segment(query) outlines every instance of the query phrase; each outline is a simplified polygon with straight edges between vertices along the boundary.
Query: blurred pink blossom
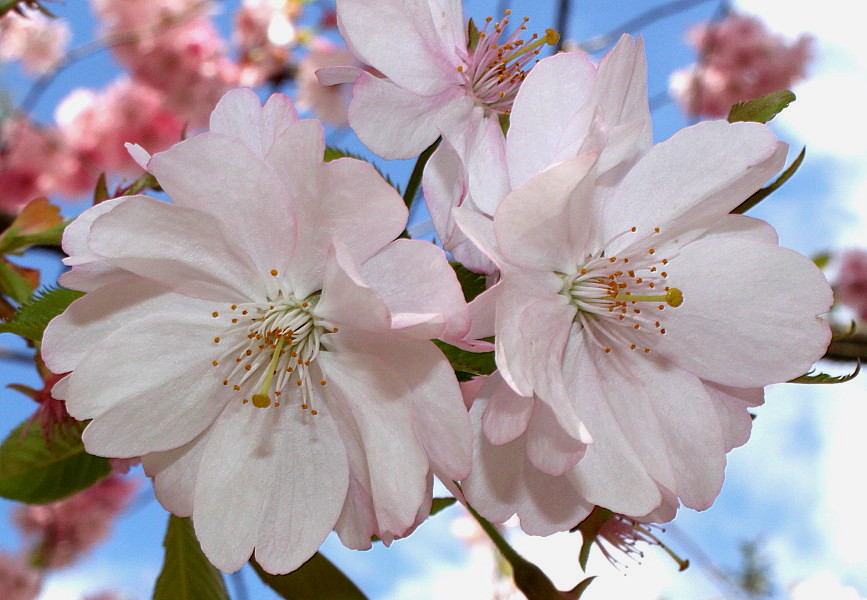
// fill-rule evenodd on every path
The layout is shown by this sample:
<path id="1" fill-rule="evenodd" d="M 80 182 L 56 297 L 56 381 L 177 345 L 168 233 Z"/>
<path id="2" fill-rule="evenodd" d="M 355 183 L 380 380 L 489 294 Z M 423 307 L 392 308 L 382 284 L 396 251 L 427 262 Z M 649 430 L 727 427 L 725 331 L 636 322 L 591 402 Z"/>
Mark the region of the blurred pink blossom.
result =
<path id="1" fill-rule="evenodd" d="M 0 553 L 0 597 L 4 600 L 34 600 L 39 593 L 41 585 L 40 574 L 19 558 L 5 553 Z"/>
<path id="2" fill-rule="evenodd" d="M 133 38 L 131 42 L 114 45 L 113 50 L 117 59 L 130 69 L 132 76 L 163 94 L 165 104 L 197 127 L 205 125 L 211 111 L 225 92 L 236 84 L 239 70 L 226 56 L 223 41 L 206 13 L 213 3 L 200 0 L 160 0 L 152 2 L 142 2 L 135 0 L 94 0 L 94 10 L 103 21 L 107 34 L 129 34 Z"/>
<path id="3" fill-rule="evenodd" d="M 78 161 L 63 143 L 59 135 L 54 129 L 40 126 L 23 117 L 11 117 L 0 123 L 0 189 L 4 190 L 0 198 L 0 212 L 16 213 L 31 200 L 55 191 L 60 190 L 69 195 L 80 193 L 81 187 L 78 179 L 81 174 Z"/>
<path id="4" fill-rule="evenodd" d="M 161 93 L 141 83 L 124 78 L 115 82 L 101 93 L 82 88 L 76 89 L 63 100 L 55 112 L 55 119 L 65 142 L 76 154 L 85 167 L 91 171 L 94 183 L 99 173 L 105 171 L 117 171 L 133 175 L 141 174 L 141 169 L 131 157 L 124 146 L 126 142 L 140 144 L 155 150 L 164 150 L 181 139 L 184 123 L 178 115 L 164 106 Z"/>
<path id="5" fill-rule="evenodd" d="M 772 92 L 790 88 L 797 81 L 804 78 L 806 62 L 811 58 L 812 39 L 804 34 L 789 45 L 783 37 L 769 32 L 761 21 L 751 16 L 732 14 L 722 21 L 698 26 L 688 31 L 687 40 L 699 53 L 699 63 L 672 73 L 670 83 L 671 93 L 684 111 L 692 115 L 702 114 L 713 117 L 725 117 L 734 103 L 755 98 Z"/>
<path id="6" fill-rule="evenodd" d="M 328 67 L 349 66 L 361 67 L 362 66 L 345 47 L 336 45 L 324 37 L 314 38 L 310 48 L 310 52 L 299 62 L 297 75 L 298 93 L 298 107 L 303 110 L 312 110 L 317 118 L 335 126 L 343 127 L 348 125 L 348 106 L 351 99 L 351 87 L 348 83 L 329 86 L 321 85 L 316 74 L 317 70 Z"/>
<path id="7" fill-rule="evenodd" d="M 302 10 L 301 3 L 291 0 L 245 0 L 235 16 L 235 26 L 233 38 L 240 51 L 238 61 L 240 70 L 239 81 L 241 85 L 254 87 L 272 79 L 288 74 L 288 67 L 291 56 L 291 48 L 296 44 L 298 36 L 294 21 L 300 17 Z"/>
<path id="8" fill-rule="evenodd" d="M 837 278 L 834 287 L 837 301 L 855 310 L 859 319 L 867 321 L 867 251 L 860 249 L 849 249 L 842 254 Z"/>
<path id="9" fill-rule="evenodd" d="M 0 61 L 11 61 L 20 60 L 27 71 L 34 75 L 39 75 L 53 70 L 63 57 L 71 36 L 68 25 L 63 21 L 50 19 L 37 10 L 21 6 L 23 15 L 11 10 L 0 19 Z"/>
<path id="10" fill-rule="evenodd" d="M 136 486 L 135 481 L 116 475 L 111 475 L 92 487 L 69 498 L 45 505 L 29 505 L 18 508 L 13 515 L 14 520 L 23 533 L 36 541 L 35 553 L 39 563 L 48 568 L 60 568 L 71 564 L 107 536 L 114 519 L 127 505 Z"/>

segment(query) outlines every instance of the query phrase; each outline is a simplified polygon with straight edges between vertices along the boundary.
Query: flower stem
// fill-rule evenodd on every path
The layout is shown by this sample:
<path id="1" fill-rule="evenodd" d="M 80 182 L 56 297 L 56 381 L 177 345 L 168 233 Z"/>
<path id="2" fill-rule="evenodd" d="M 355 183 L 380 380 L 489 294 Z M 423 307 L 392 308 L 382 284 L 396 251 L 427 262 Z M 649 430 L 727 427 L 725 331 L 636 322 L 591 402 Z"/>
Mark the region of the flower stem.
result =
<path id="1" fill-rule="evenodd" d="M 512 567 L 514 581 L 518 589 L 525 594 L 528 600 L 563 600 L 567 598 L 578 599 L 579 595 L 559 591 L 539 567 L 523 558 L 513 549 L 494 525 L 485 519 L 467 504 L 466 507 L 492 541 L 499 551 Z"/>
<path id="2" fill-rule="evenodd" d="M 429 159 L 440 143 L 442 138 L 441 137 L 436 140 L 426 149 L 422 153 L 418 158 L 415 165 L 403 196 L 404 201 L 407 207 L 410 207 L 418 191 L 422 178 L 424 168 Z"/>

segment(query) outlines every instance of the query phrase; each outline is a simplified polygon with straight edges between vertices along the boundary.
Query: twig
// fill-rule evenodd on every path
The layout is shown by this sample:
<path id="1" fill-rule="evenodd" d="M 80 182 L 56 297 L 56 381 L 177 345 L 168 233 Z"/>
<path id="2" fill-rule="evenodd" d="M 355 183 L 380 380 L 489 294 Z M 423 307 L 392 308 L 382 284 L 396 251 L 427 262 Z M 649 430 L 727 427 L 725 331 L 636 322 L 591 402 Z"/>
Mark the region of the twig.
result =
<path id="1" fill-rule="evenodd" d="M 569 15 L 571 7 L 571 0 L 559 0 L 555 29 L 560 35 L 559 39 L 553 51 L 553 54 L 557 54 L 561 51 L 568 32 Z"/>

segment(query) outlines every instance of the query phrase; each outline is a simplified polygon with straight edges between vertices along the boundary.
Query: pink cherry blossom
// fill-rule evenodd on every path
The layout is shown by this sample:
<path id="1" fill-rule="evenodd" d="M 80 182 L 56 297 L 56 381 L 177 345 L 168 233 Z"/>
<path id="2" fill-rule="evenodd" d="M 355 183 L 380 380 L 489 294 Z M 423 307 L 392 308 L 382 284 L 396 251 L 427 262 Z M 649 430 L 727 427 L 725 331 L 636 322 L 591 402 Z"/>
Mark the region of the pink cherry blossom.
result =
<path id="1" fill-rule="evenodd" d="M 327 38 L 317 37 L 311 42 L 309 52 L 299 61 L 296 79 L 298 86 L 298 107 L 303 110 L 312 110 L 317 118 L 335 126 L 343 127 L 348 125 L 348 107 L 350 99 L 350 91 L 345 83 L 326 87 L 320 83 L 316 73 L 320 69 L 345 65 L 360 66 L 348 50 L 331 42 Z"/>
<path id="2" fill-rule="evenodd" d="M 35 600 L 39 594 L 41 586 L 41 578 L 38 572 L 29 566 L 20 558 L 12 556 L 0 551 L 0 596 L 5 600 Z"/>
<path id="3" fill-rule="evenodd" d="M 162 504 L 177 515 L 192 516 L 204 552 L 217 567 L 230 572 L 242 567 L 255 549 L 257 560 L 269 572 L 286 573 L 308 560 L 333 528 L 349 548 L 369 548 L 374 534 L 387 543 L 410 532 L 430 510 L 432 473 L 449 480 L 466 477 L 470 466 L 471 428 L 460 390 L 448 361 L 429 339 L 463 338 L 471 326 L 459 284 L 442 251 L 429 243 L 395 239 L 405 227 L 408 212 L 397 192 L 368 163 L 348 158 L 323 163 L 324 133 L 320 122 L 299 119 L 289 99 L 276 93 L 262 108 L 252 90 L 228 92 L 211 116 L 210 130 L 149 158 L 141 148 L 134 148 L 174 203 L 138 196 L 106 201 L 86 212 L 66 232 L 63 241 L 80 288 L 91 291 L 48 325 L 42 347 L 48 366 L 73 372 L 53 388 L 77 419 L 93 419 L 82 436 L 89 453 L 114 457 L 140 456 Z"/>
<path id="4" fill-rule="evenodd" d="M 212 3 L 202 0 L 160 0 L 153 2 L 140 2 L 136 0 L 95 0 L 94 10 L 104 23 L 106 35 L 125 34 L 133 36 L 133 41 L 113 46 L 112 49 L 119 61 L 129 68 L 133 77 L 163 94 L 165 104 L 195 126 L 204 125 L 211 111 L 221 96 L 238 81 L 238 69 L 226 55 L 224 44 L 218 32 L 206 13 Z"/>
<path id="5" fill-rule="evenodd" d="M 497 208 L 493 222 L 464 208 L 453 209 L 458 224 L 500 267 L 501 281 L 475 301 L 495 308 L 498 376 L 481 389 L 473 409 L 478 445 L 472 475 L 463 487 L 469 501 L 484 515 L 498 521 L 517 512 L 527 532 L 546 534 L 576 523 L 593 504 L 648 522 L 672 519 L 679 504 L 696 509 L 708 509 L 722 485 L 726 452 L 746 441 L 751 424 L 747 408 L 762 403 L 762 386 L 803 375 L 824 352 L 830 339 L 829 325 L 819 317 L 831 304 L 830 288 L 819 270 L 805 257 L 777 245 L 776 231 L 763 221 L 728 213 L 781 168 L 787 150 L 766 125 L 717 121 L 686 128 L 632 160 L 612 183 L 607 147 L 556 163 L 519 185 Z"/>
<path id="6" fill-rule="evenodd" d="M 805 68 L 812 55 L 812 39 L 804 34 L 790 45 L 781 36 L 773 34 L 755 17 L 733 13 L 721 21 L 704 24 L 690 30 L 687 39 L 700 55 L 698 63 L 674 73 L 671 78 L 671 93 L 684 111 L 691 115 L 706 115 L 712 117 L 725 117 L 735 103 L 759 97 L 775 91 L 787 89 L 805 77 Z"/>
<path id="7" fill-rule="evenodd" d="M 101 93 L 82 88 L 74 90 L 61 102 L 56 111 L 55 118 L 66 145 L 92 175 L 94 183 L 100 172 L 106 171 L 124 173 L 134 176 L 141 174 L 141 169 L 130 156 L 125 147 L 125 142 L 144 145 L 155 150 L 164 150 L 181 139 L 184 122 L 177 114 L 164 106 L 162 94 L 144 84 L 124 78 L 116 81 Z"/>
<path id="8" fill-rule="evenodd" d="M 48 568 L 58 568 L 70 565 L 108 536 L 116 516 L 127 506 L 136 485 L 134 481 L 116 475 L 112 475 L 86 490 L 67 499 L 44 505 L 26 505 L 15 510 L 14 519 L 23 534 L 35 542 L 34 554 L 40 564 Z"/>
<path id="9" fill-rule="evenodd" d="M 642 40 L 624 36 L 596 67 L 584 52 L 563 53 L 544 59 L 529 72 L 514 102 L 511 125 L 506 140 L 505 152 L 506 160 L 500 173 L 483 170 L 473 173 L 477 165 L 463 159 L 447 140 L 433 155 L 424 173 L 423 186 L 425 198 L 435 227 L 445 248 L 470 270 L 491 274 L 496 270 L 494 263 L 477 248 L 457 226 L 452 215 L 452 209 L 458 206 L 491 219 L 508 190 L 520 185 L 533 175 L 555 163 L 592 149 L 605 151 L 599 168 L 609 172 L 607 186 L 613 184 L 629 165 L 651 145 L 651 124 L 647 98 L 646 65 Z M 483 181 L 487 178 L 506 181 L 506 187 L 500 196 L 489 194 L 479 196 L 471 184 L 472 180 Z"/>
<path id="10" fill-rule="evenodd" d="M 70 39 L 71 33 L 67 24 L 63 20 L 49 18 L 37 10 L 22 5 L 20 8 L 21 14 L 15 11 L 8 11 L 0 20 L 0 61 L 21 61 L 26 70 L 35 75 L 40 75 L 53 70 L 62 59 Z"/>
<path id="11" fill-rule="evenodd" d="M 860 249 L 851 249 L 844 252 L 841 256 L 834 287 L 837 300 L 842 304 L 852 308 L 861 320 L 867 321 L 867 251 Z"/>
<path id="12" fill-rule="evenodd" d="M 493 175 L 501 172 L 505 149 L 500 117 L 509 113 L 527 69 L 545 43 L 555 44 L 559 36 L 551 29 L 540 39 L 537 33 L 524 39 L 526 20 L 510 26 L 510 11 L 498 23 L 489 18 L 471 49 L 460 0 L 415 0 L 397 3 L 374 0 L 337 0 L 338 25 L 348 47 L 360 62 L 370 66 L 385 77 L 378 77 L 359 69 L 333 68 L 320 71 L 320 80 L 325 84 L 354 81 L 352 102 L 349 109 L 349 122 L 361 141 L 377 154 L 387 159 L 416 157 L 442 135 L 455 148 L 461 158 L 469 164 L 470 185 L 477 200 L 503 196 L 507 190 L 505 181 L 495 179 Z M 486 172 L 488 176 L 477 182 L 477 174 Z"/>

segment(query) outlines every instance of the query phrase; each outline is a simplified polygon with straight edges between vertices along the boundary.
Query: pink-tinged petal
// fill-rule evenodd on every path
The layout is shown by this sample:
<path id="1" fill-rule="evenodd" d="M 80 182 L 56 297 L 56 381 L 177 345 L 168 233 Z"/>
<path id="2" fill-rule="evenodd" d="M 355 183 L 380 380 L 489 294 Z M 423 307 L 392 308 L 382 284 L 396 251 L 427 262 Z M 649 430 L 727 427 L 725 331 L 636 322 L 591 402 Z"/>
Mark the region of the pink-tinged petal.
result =
<path id="1" fill-rule="evenodd" d="M 459 206 L 452 209 L 452 217 L 460 230 L 482 253 L 494 263 L 502 268 L 506 261 L 502 256 L 498 247 L 492 220 L 474 211 L 464 207 Z"/>
<path id="2" fill-rule="evenodd" d="M 320 406 L 316 416 L 292 407 L 261 409 L 237 401 L 229 404 L 208 433 L 196 484 L 194 507 L 194 522 L 197 536 L 206 555 L 215 566 L 226 572 L 236 571 L 246 563 L 255 547 L 257 560 L 266 571 L 277 574 L 293 571 L 313 555 L 332 529 L 339 516 L 348 489 L 348 469 L 346 452 L 327 406 Z"/>
<path id="3" fill-rule="evenodd" d="M 147 166 L 151 158 L 151 154 L 147 152 L 144 148 L 137 144 L 125 143 L 125 147 L 132 158 L 143 170 L 147 171 Z"/>
<path id="4" fill-rule="evenodd" d="M 526 446 L 528 459 L 538 470 L 549 475 L 558 476 L 562 475 L 572 468 L 585 454 L 588 445 L 575 439 L 564 431 L 553 411 L 545 402 L 537 401 L 533 403 L 532 416 L 526 431 Z"/>
<path id="5" fill-rule="evenodd" d="M 333 67 L 326 67 L 319 69 L 315 73 L 319 81 L 320 85 L 325 86 L 339 85 L 345 83 L 354 83 L 364 71 L 358 67 L 346 66 L 335 66 Z"/>
<path id="6" fill-rule="evenodd" d="M 461 113 L 449 115 L 453 118 L 443 118 L 439 124 L 444 139 L 447 140 L 461 158 L 466 167 L 469 194 L 475 207 L 488 216 L 492 216 L 500 203 L 510 190 L 505 151 L 505 138 L 499 120 L 494 116 L 486 115 L 484 107 L 474 106 L 468 114 Z"/>
<path id="7" fill-rule="evenodd" d="M 495 445 L 501 445 L 512 441 L 525 432 L 533 410 L 534 399 L 517 395 L 500 376 L 495 375 L 486 378 L 481 388 L 473 398 L 485 401 L 486 407 L 481 417 L 482 430 L 489 441 Z"/>
<path id="8" fill-rule="evenodd" d="M 460 33 L 450 30 L 455 26 L 448 20 L 449 14 L 432 15 L 430 2 L 383 2 L 379 0 L 337 0 L 338 24 L 342 35 L 353 53 L 364 63 L 372 66 L 401 87 L 421 96 L 433 96 L 463 83 L 463 77 L 456 68 L 462 64 L 455 41 Z"/>
<path id="9" fill-rule="evenodd" d="M 748 441 L 752 426 L 752 417 L 748 409 L 763 404 L 764 400 L 764 388 L 735 388 L 709 383 L 705 386 L 718 414 L 722 429 L 726 452 L 743 445 Z"/>
<path id="10" fill-rule="evenodd" d="M 231 245 L 220 224 L 210 215 L 198 210 L 180 207 L 142 196 L 127 199 L 93 222 L 88 240 L 89 247 L 111 264 L 155 281 L 173 291 L 194 297 L 235 302 L 241 299 L 257 297 L 265 285 L 250 259 L 239 249 Z"/>
<path id="11" fill-rule="evenodd" d="M 526 316 L 536 322 L 533 313 L 526 310 L 529 306 L 538 300 L 556 305 L 569 306 L 565 297 L 558 295 L 563 283 L 555 273 L 521 270 L 509 274 L 509 279 L 505 279 L 498 284 L 498 288 L 495 320 L 496 338 L 495 336 L 497 366 L 503 379 L 520 395 L 528 397 L 534 393 L 532 373 L 535 368 L 533 358 L 527 350 L 528 340 L 524 339 L 525 331 L 521 326 L 521 319 Z M 543 325 L 545 332 L 552 328 L 548 325 Z M 565 318 L 565 310 L 560 316 Z M 536 333 L 531 336 L 536 339 Z"/>
<path id="12" fill-rule="evenodd" d="M 779 245 L 779 237 L 774 227 L 765 221 L 744 215 L 736 214 L 729 214 L 720 219 L 715 227 L 705 232 L 701 239 L 706 240 L 713 236 L 738 237 L 774 245 Z"/>
<path id="13" fill-rule="evenodd" d="M 90 230 L 95 220 L 130 198 L 138 198 L 138 195 L 127 198 L 110 199 L 96 205 L 80 214 L 63 230 L 62 247 L 68 257 L 63 259 L 64 264 L 72 269 L 62 274 L 58 281 L 67 288 L 88 292 L 113 282 L 128 280 L 132 276 L 129 272 L 102 261 L 102 257 L 94 253 L 88 244 Z"/>
<path id="14" fill-rule="evenodd" d="M 454 253 L 453 248 L 468 240 L 457 227 L 452 216 L 452 209 L 462 204 L 466 200 L 468 189 L 467 175 L 462 161 L 448 140 L 444 140 L 430 158 L 424 170 L 422 184 L 424 198 L 434 226 L 445 250 Z"/>
<path id="15" fill-rule="evenodd" d="M 145 473 L 153 479 L 155 493 L 161 505 L 175 515 L 185 517 L 192 516 L 196 481 L 207 433 L 203 433 L 187 444 L 172 450 L 147 454 L 141 457 Z"/>
<path id="16" fill-rule="evenodd" d="M 462 88 L 452 87 L 430 97 L 422 97 L 407 91 L 388 80 L 379 79 L 365 72 L 360 75 L 353 86 L 353 99 L 349 109 L 349 122 L 361 141 L 374 152 L 387 160 L 415 158 L 440 136 L 439 122 L 449 120 L 458 121 L 462 115 L 468 116 L 472 109 L 472 100 L 465 96 Z"/>
<path id="17" fill-rule="evenodd" d="M 223 237 L 227 237 L 248 254 L 263 274 L 275 269 L 282 273 L 290 263 L 295 245 L 296 225 L 293 203 L 288 192 L 272 169 L 248 147 L 237 140 L 221 134 L 205 133 L 184 141 L 163 152 L 154 155 L 149 164 L 149 170 L 156 177 L 175 205 L 207 212 L 222 225 Z"/>
<path id="18" fill-rule="evenodd" d="M 506 151 L 509 167 L 509 175 L 512 187 L 516 188 L 550 166 L 577 155 L 590 126 L 593 110 L 585 107 L 590 99 L 596 77 L 596 69 L 584 52 L 567 52 L 543 59 L 529 72 L 518 93 L 512 109 Z"/>
<path id="19" fill-rule="evenodd" d="M 379 294 L 365 283 L 359 267 L 347 250 L 336 242 L 325 265 L 321 297 L 316 307 L 316 314 L 332 325 L 347 326 L 380 333 L 391 328 L 391 319 L 388 309 Z"/>
<path id="20" fill-rule="evenodd" d="M 497 297 L 501 290 L 495 285 L 475 297 L 468 305 L 471 322 L 470 329 L 466 336 L 466 340 L 479 340 L 495 336 L 496 308 Z M 486 351 L 494 350 L 494 346 L 486 342 L 477 341 L 471 344 L 469 349 L 473 348 Z"/>
<path id="21" fill-rule="evenodd" d="M 282 94 L 272 94 L 263 108 L 257 94 L 248 88 L 230 90 L 218 103 L 210 117 L 210 132 L 224 135 L 242 142 L 260 158 L 265 158 L 274 140 L 282 135 L 293 124 L 299 120 L 297 113 L 290 99 Z"/>
<path id="22" fill-rule="evenodd" d="M 351 475 L 347 496 L 342 511 L 334 529 L 343 544 L 349 548 L 356 550 L 369 550 L 372 546 L 372 536 L 377 534 L 378 528 L 372 500 L 366 485 L 362 484 L 356 477 Z"/>
<path id="23" fill-rule="evenodd" d="M 393 326 L 398 328 L 403 316 L 425 316 L 422 324 L 405 329 L 407 333 L 423 339 L 461 340 L 470 329 L 470 315 L 458 280 L 454 270 L 449 264 L 443 251 L 432 243 L 416 240 L 397 240 L 384 248 L 362 265 L 361 272 L 363 279 L 380 294 L 392 316 Z"/>
<path id="24" fill-rule="evenodd" d="M 592 171 L 598 156 L 591 152 L 558 164 L 537 175 L 515 190 L 503 201 L 496 213 L 494 226 L 497 242 L 501 252 L 512 264 L 527 268 L 570 273 L 587 254 L 590 219 L 582 216 L 592 198 L 593 182 Z"/>
<path id="25" fill-rule="evenodd" d="M 601 110 L 608 134 L 608 144 L 600 159 L 606 171 L 619 163 L 630 163 L 646 152 L 652 146 L 652 126 L 648 103 L 647 68 L 643 38 L 635 40 L 625 33 L 616 46 L 604 56 L 600 63 L 593 93 L 592 103 Z"/>
<path id="26" fill-rule="evenodd" d="M 570 377 L 568 388 L 577 410 L 595 440 L 588 448 L 585 455 L 570 472 L 565 475 L 588 502 L 624 515 L 635 516 L 645 515 L 659 506 L 662 500 L 658 486 L 648 473 L 647 468 L 612 411 L 611 403 L 607 401 L 607 388 L 595 363 L 599 349 L 586 343 L 570 344 L 566 362 L 571 366 L 566 372 Z M 606 369 L 603 374 L 618 374 L 612 369 Z"/>
<path id="27" fill-rule="evenodd" d="M 768 180 L 783 165 L 787 146 L 777 141 L 771 129 L 759 123 L 728 123 L 724 121 L 707 121 L 682 130 L 666 141 L 656 145 L 630 170 L 614 194 L 604 205 L 602 240 L 609 240 L 636 226 L 642 236 L 649 235 L 657 227 L 662 228 L 661 239 L 678 238 L 680 245 L 689 241 L 683 232 L 694 229 L 693 237 L 710 228 Z M 607 250 L 615 256 L 633 240 L 629 235 L 611 243 Z M 643 238 L 639 243 L 647 244 Z"/>
<path id="28" fill-rule="evenodd" d="M 144 318 L 116 331 L 85 357 L 71 376 L 66 399 L 68 411 L 79 420 L 93 419 L 82 436 L 88 452 L 96 455 L 123 458 L 167 450 L 186 444 L 212 423 L 224 405 L 220 397 L 225 393 L 222 378 L 212 365 L 215 332 L 220 332 L 203 316 L 199 324 L 187 317 L 183 322 L 162 317 L 157 319 Z M 138 340 L 135 348 L 129 348 L 132 335 Z"/>
<path id="29" fill-rule="evenodd" d="M 321 285 L 325 260 L 334 239 L 339 239 L 358 262 L 362 263 L 400 235 L 407 223 L 408 212 L 400 196 L 369 163 L 351 158 L 342 158 L 323 164 L 324 139 L 319 121 L 301 121 L 295 128 L 316 131 L 317 135 L 287 135 L 276 142 L 268 158 L 297 198 L 297 238 L 294 257 L 286 272 L 297 295 L 305 296 L 318 290 Z M 306 148 L 297 144 L 309 141 Z M 278 164 L 286 164 L 278 171 Z"/>
<path id="30" fill-rule="evenodd" d="M 821 272 L 812 261 L 793 251 L 764 243 L 736 237 L 725 239 L 719 237 L 688 244 L 669 264 L 669 283 L 683 292 L 683 305 L 665 312 L 666 334 L 657 340 L 656 347 L 674 362 L 703 379 L 737 387 L 761 387 L 772 383 L 786 381 L 807 372 L 824 353 L 831 336 L 828 324 L 818 316 L 828 311 L 833 301 L 831 289 Z"/>
<path id="31" fill-rule="evenodd" d="M 462 484 L 463 491 L 471 506 L 488 520 L 497 523 L 505 522 L 514 514 L 518 515 L 523 530 L 533 535 L 547 535 L 572 528 L 590 513 L 593 507 L 571 483 L 567 477 L 554 477 L 538 470 L 527 460 L 525 439 L 521 437 L 504 445 L 492 445 L 481 431 L 481 414 L 486 410 L 485 401 L 478 401 L 471 411 L 476 432 L 472 474 Z"/>
<path id="32" fill-rule="evenodd" d="M 429 0 L 434 25 L 440 36 L 446 48 L 467 48 L 467 38 L 465 21 L 463 17 L 462 0 Z"/>
<path id="33" fill-rule="evenodd" d="M 143 315 L 156 313 L 169 316 L 178 308 L 189 306 L 197 301 L 172 293 L 150 280 L 132 276 L 130 280 L 101 287 L 74 301 L 65 312 L 52 320 L 46 328 L 43 338 L 43 358 L 51 372 L 62 373 L 72 371 L 91 349 L 116 330 Z M 208 308 L 203 302 L 203 313 Z"/>
<path id="34" fill-rule="evenodd" d="M 326 402 L 341 424 L 342 431 L 360 437 L 370 477 L 370 490 L 377 522 L 381 531 L 401 537 L 414 523 L 418 508 L 424 500 L 429 465 L 421 442 L 415 432 L 413 413 L 412 391 L 399 374 L 385 362 L 373 356 L 348 352 L 323 352 L 318 359 L 327 385 L 323 387 Z"/>

